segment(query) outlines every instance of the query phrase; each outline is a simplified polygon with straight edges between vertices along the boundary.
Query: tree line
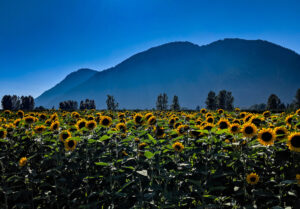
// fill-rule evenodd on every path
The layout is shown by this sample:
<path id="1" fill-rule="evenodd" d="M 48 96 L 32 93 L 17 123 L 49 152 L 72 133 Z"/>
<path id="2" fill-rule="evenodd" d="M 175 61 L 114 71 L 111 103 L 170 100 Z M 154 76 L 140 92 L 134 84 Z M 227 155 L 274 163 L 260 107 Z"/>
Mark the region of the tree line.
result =
<path id="1" fill-rule="evenodd" d="M 294 100 L 289 104 L 283 104 L 276 94 L 271 94 L 268 98 L 267 103 L 256 104 L 251 106 L 248 110 L 259 111 L 263 111 L 267 109 L 272 111 L 276 111 L 293 110 L 300 108 L 300 87 L 296 93 Z M 225 90 L 221 90 L 217 95 L 214 91 L 210 91 L 207 96 L 205 103 L 207 109 L 211 110 L 222 109 L 230 111 L 234 109 L 234 98 L 232 92 Z M 34 98 L 31 96 L 23 96 L 19 97 L 15 95 L 6 95 L 2 97 L 1 103 L 3 109 L 16 111 L 20 109 L 29 111 L 34 109 L 38 110 L 42 110 L 47 109 L 41 106 L 34 108 Z M 168 110 L 178 111 L 184 109 L 180 107 L 179 101 L 179 97 L 176 95 L 173 96 L 172 104 L 169 107 L 168 102 L 168 97 L 166 93 L 161 93 L 157 96 L 156 105 L 156 109 L 161 111 Z M 67 100 L 59 103 L 60 110 L 73 111 L 78 109 L 78 102 L 73 100 Z M 107 95 L 106 104 L 108 110 L 114 111 L 118 109 L 119 104 L 115 99 L 113 95 Z M 80 110 L 89 109 L 96 109 L 96 105 L 94 100 L 88 99 L 80 101 L 79 108 Z M 200 109 L 199 104 L 196 108 L 196 111 Z"/>

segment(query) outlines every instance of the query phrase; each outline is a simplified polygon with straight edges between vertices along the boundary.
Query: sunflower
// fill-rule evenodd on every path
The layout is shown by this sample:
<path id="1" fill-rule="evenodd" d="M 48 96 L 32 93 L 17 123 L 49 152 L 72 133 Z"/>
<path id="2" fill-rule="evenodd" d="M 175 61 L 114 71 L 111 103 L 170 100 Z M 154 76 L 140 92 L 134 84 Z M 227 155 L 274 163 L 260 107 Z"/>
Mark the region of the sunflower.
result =
<path id="1" fill-rule="evenodd" d="M 224 112 L 224 110 L 223 109 L 219 109 L 217 110 L 218 114 L 223 114 Z"/>
<path id="2" fill-rule="evenodd" d="M 235 134 L 239 133 L 240 129 L 240 125 L 236 123 L 234 123 L 230 125 L 229 130 L 230 133 Z"/>
<path id="3" fill-rule="evenodd" d="M 107 127 L 109 127 L 112 123 L 112 118 L 108 116 L 102 116 L 100 122 L 101 125 Z"/>
<path id="4" fill-rule="evenodd" d="M 289 148 L 291 151 L 300 152 L 300 132 L 296 132 L 292 133 L 289 135 L 287 144 Z"/>
<path id="5" fill-rule="evenodd" d="M 140 125 L 143 123 L 143 116 L 140 114 L 138 113 L 134 115 L 134 120 L 135 124 Z"/>
<path id="6" fill-rule="evenodd" d="M 246 123 L 242 126 L 242 130 L 241 131 L 245 137 L 249 137 L 249 138 L 254 136 L 257 132 L 257 128 L 254 124 L 250 123 Z"/>
<path id="7" fill-rule="evenodd" d="M 126 132 L 126 130 L 127 128 L 125 123 L 118 123 L 116 126 L 117 130 L 121 131 L 122 132 Z"/>
<path id="8" fill-rule="evenodd" d="M 21 119 L 16 119 L 14 122 L 15 127 L 16 126 L 20 126 L 19 125 L 21 121 Z"/>
<path id="9" fill-rule="evenodd" d="M 251 173 L 249 174 L 248 174 L 246 179 L 248 184 L 254 185 L 258 183 L 259 179 L 259 176 L 255 173 Z"/>
<path id="10" fill-rule="evenodd" d="M 7 132 L 4 128 L 0 128 L 0 139 L 2 139 L 6 137 L 7 133 Z"/>
<path id="11" fill-rule="evenodd" d="M 50 126 L 52 122 L 51 121 L 50 119 L 47 119 L 45 122 L 46 125 L 49 126 Z"/>
<path id="12" fill-rule="evenodd" d="M 243 118 L 248 114 L 246 112 L 240 112 L 239 116 L 241 117 L 239 118 Z"/>
<path id="13" fill-rule="evenodd" d="M 190 133 L 191 136 L 195 138 L 198 138 L 204 135 L 203 133 L 198 130 L 194 129 L 196 130 L 191 130 Z"/>
<path id="14" fill-rule="evenodd" d="M 125 118 L 125 113 L 119 112 L 118 114 L 118 118 L 121 119 Z"/>
<path id="15" fill-rule="evenodd" d="M 9 110 L 5 110 L 4 113 L 6 115 L 10 115 L 11 113 L 11 111 Z"/>
<path id="16" fill-rule="evenodd" d="M 235 110 L 235 112 L 240 112 L 240 108 L 236 107 Z"/>
<path id="17" fill-rule="evenodd" d="M 59 129 L 60 123 L 58 121 L 54 121 L 54 123 L 53 121 L 50 127 L 50 130 L 55 131 Z"/>
<path id="18" fill-rule="evenodd" d="M 92 129 L 96 128 L 97 124 L 95 120 L 89 120 L 86 124 L 86 128 L 90 130 L 94 130 Z"/>
<path id="19" fill-rule="evenodd" d="M 164 138 L 166 134 L 164 132 L 164 128 L 159 126 L 155 126 L 153 132 L 154 130 L 155 135 L 159 138 Z"/>
<path id="20" fill-rule="evenodd" d="M 32 116 L 28 116 L 24 118 L 24 120 L 27 124 L 31 124 L 35 122 L 35 118 Z"/>
<path id="21" fill-rule="evenodd" d="M 257 116 L 252 116 L 249 121 L 249 122 L 254 124 L 256 127 L 260 127 L 262 123 L 264 120 L 264 119 Z"/>
<path id="22" fill-rule="evenodd" d="M 78 119 L 80 116 L 81 115 L 77 112 L 72 112 L 71 115 L 72 118 L 74 118 Z"/>
<path id="23" fill-rule="evenodd" d="M 147 113 L 145 116 L 146 121 L 147 120 L 154 115 L 151 113 Z"/>
<path id="24" fill-rule="evenodd" d="M 263 111 L 263 116 L 266 117 L 266 118 L 271 116 L 271 112 L 269 111 L 265 111 L 264 113 Z"/>
<path id="25" fill-rule="evenodd" d="M 263 128 L 263 129 L 259 131 L 258 136 L 258 140 L 261 144 L 265 146 L 272 145 L 274 144 L 274 140 L 276 139 L 276 135 L 274 131 L 270 128 L 267 129 Z"/>
<path id="26" fill-rule="evenodd" d="M 68 139 L 64 141 L 65 150 L 68 151 L 73 151 L 75 148 L 77 144 L 77 141 L 70 139 Z"/>
<path id="27" fill-rule="evenodd" d="M 41 113 L 40 115 L 39 113 L 39 118 L 42 120 L 46 120 L 47 119 L 47 115 L 43 113 Z"/>
<path id="28" fill-rule="evenodd" d="M 299 109 L 294 113 L 299 116 L 300 116 L 300 109 Z"/>
<path id="29" fill-rule="evenodd" d="M 58 117 L 57 113 L 55 113 L 51 115 L 50 118 L 51 121 L 54 121 L 58 119 Z"/>
<path id="30" fill-rule="evenodd" d="M 186 129 L 186 125 L 179 125 L 176 130 L 177 134 L 180 135 L 184 135 L 185 134 L 187 130 Z"/>
<path id="31" fill-rule="evenodd" d="M 226 119 L 225 118 L 221 118 L 218 122 L 217 124 L 220 130 L 221 129 L 226 129 L 230 126 L 230 122 Z"/>
<path id="32" fill-rule="evenodd" d="M 214 124 L 210 123 L 206 123 L 203 127 L 204 130 L 206 130 L 210 131 L 214 126 Z"/>
<path id="33" fill-rule="evenodd" d="M 77 121 L 76 126 L 78 130 L 80 130 L 85 127 L 86 127 L 87 121 L 85 119 L 81 119 Z"/>
<path id="34" fill-rule="evenodd" d="M 157 121 L 155 116 L 151 116 L 147 121 L 149 125 L 153 125 L 156 124 L 156 120 Z"/>
<path id="35" fill-rule="evenodd" d="M 24 117 L 24 112 L 22 110 L 18 110 L 17 115 L 22 118 Z"/>
<path id="36" fill-rule="evenodd" d="M 274 131 L 276 135 L 276 139 L 280 140 L 286 138 L 287 134 L 288 134 L 288 130 L 284 127 L 283 126 L 279 127 L 276 127 L 274 130 Z"/>
<path id="37" fill-rule="evenodd" d="M 286 117 L 285 121 L 288 126 L 291 126 L 293 122 L 293 115 L 290 115 Z"/>
<path id="38" fill-rule="evenodd" d="M 94 116 L 90 115 L 88 115 L 87 118 L 88 121 L 95 120 Z"/>
<path id="39" fill-rule="evenodd" d="M 175 125 L 173 127 L 176 129 L 181 125 L 183 124 L 181 122 L 177 122 L 173 124 Z"/>
<path id="40" fill-rule="evenodd" d="M 140 150 L 144 150 L 145 147 L 148 146 L 146 143 L 140 143 L 138 146 L 138 147 Z"/>
<path id="41" fill-rule="evenodd" d="M 207 122 L 210 123 L 214 123 L 214 118 L 212 116 L 208 116 L 206 119 Z"/>
<path id="42" fill-rule="evenodd" d="M 19 161 L 19 166 L 21 167 L 25 166 L 27 162 L 27 158 L 26 157 L 22 157 Z"/>
<path id="43" fill-rule="evenodd" d="M 38 125 L 40 126 L 36 126 L 34 129 L 34 132 L 38 134 L 43 132 L 46 128 L 44 125 Z"/>
<path id="44" fill-rule="evenodd" d="M 183 144 L 179 142 L 175 142 L 172 146 L 173 149 L 177 152 L 182 152 L 184 148 L 184 145 Z"/>
<path id="45" fill-rule="evenodd" d="M 68 130 L 64 130 L 60 133 L 59 137 L 60 141 L 64 142 L 66 140 L 72 136 L 70 131 Z"/>
<path id="46" fill-rule="evenodd" d="M 168 123 L 170 127 L 173 127 L 175 122 L 175 118 L 171 118 Z"/>
<path id="47" fill-rule="evenodd" d="M 204 114 L 205 113 L 208 111 L 204 108 L 203 107 L 200 111 L 200 113 Z"/>

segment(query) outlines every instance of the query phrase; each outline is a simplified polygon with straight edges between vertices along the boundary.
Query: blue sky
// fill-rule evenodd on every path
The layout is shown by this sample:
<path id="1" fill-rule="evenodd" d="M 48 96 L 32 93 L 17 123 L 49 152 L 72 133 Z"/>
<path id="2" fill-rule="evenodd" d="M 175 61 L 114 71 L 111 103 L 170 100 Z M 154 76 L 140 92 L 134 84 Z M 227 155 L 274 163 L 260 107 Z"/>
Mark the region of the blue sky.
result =
<path id="1" fill-rule="evenodd" d="M 115 65 L 133 54 L 164 43 L 174 41 L 190 41 L 199 45 L 206 44 L 219 39 L 230 38 L 260 39 L 267 40 L 291 49 L 300 54 L 300 1 L 286 0 L 167 0 L 45 0 L 0 0 L 0 98 L 5 94 L 32 95 L 36 97 L 62 80 L 67 74 L 80 68 L 91 68 L 97 70 L 102 70 Z"/>

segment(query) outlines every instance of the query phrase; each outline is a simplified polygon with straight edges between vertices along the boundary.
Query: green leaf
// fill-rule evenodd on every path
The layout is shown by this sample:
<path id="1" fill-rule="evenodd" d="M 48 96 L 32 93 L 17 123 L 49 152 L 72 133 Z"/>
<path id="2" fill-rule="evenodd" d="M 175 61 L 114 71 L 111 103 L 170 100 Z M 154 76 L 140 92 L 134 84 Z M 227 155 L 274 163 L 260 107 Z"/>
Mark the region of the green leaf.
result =
<path id="1" fill-rule="evenodd" d="M 157 144 L 157 140 L 155 140 L 149 133 L 148 136 L 149 140 L 151 140 L 153 144 Z"/>
<path id="2" fill-rule="evenodd" d="M 111 136 L 105 135 L 104 135 L 99 139 L 101 142 L 107 140 L 111 138 Z"/>
<path id="3" fill-rule="evenodd" d="M 145 151 L 144 156 L 149 159 L 153 158 L 155 154 L 149 151 Z"/>
<path id="4" fill-rule="evenodd" d="M 110 164 L 109 163 L 101 162 L 95 162 L 95 165 L 104 166 L 109 166 Z"/>

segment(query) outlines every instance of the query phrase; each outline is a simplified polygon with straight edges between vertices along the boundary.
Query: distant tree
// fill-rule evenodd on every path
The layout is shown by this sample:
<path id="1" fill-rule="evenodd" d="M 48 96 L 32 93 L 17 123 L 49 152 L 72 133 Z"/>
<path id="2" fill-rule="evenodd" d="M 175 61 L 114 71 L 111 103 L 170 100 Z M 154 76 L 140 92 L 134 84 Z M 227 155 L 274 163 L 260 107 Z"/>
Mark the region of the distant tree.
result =
<path id="1" fill-rule="evenodd" d="M 158 110 L 162 110 L 163 108 L 163 98 L 162 94 L 159 94 L 157 98 L 156 105 L 156 109 Z"/>
<path id="2" fill-rule="evenodd" d="M 80 104 L 80 110 L 89 109 L 96 109 L 95 101 L 93 100 L 86 99 L 85 101 L 81 101 Z"/>
<path id="3" fill-rule="evenodd" d="M 296 93 L 295 98 L 294 105 L 295 103 L 295 108 L 298 108 L 296 109 L 300 108 L 300 88 L 299 88 Z"/>
<path id="4" fill-rule="evenodd" d="M 39 111 L 43 111 L 47 109 L 43 106 L 37 106 L 39 107 L 35 107 L 34 110 Z"/>
<path id="5" fill-rule="evenodd" d="M 4 96 L 3 96 L 1 101 L 2 107 L 4 110 L 12 110 L 12 106 L 13 107 L 11 95 L 6 95 Z"/>
<path id="6" fill-rule="evenodd" d="M 118 104 L 115 100 L 114 96 L 110 95 L 107 95 L 107 101 L 106 99 L 107 108 L 108 110 L 112 110 L 114 111 L 118 108 Z"/>
<path id="7" fill-rule="evenodd" d="M 200 106 L 198 104 L 195 109 L 196 111 L 200 111 Z"/>
<path id="8" fill-rule="evenodd" d="M 162 102 L 163 106 L 162 105 L 163 108 L 161 109 L 166 110 L 168 109 L 168 97 L 166 93 L 163 93 L 163 95 L 162 99 L 163 103 Z"/>
<path id="9" fill-rule="evenodd" d="M 208 93 L 208 95 L 206 101 L 206 108 L 210 110 L 215 110 L 217 107 L 217 100 L 215 92 L 211 91 Z"/>
<path id="10" fill-rule="evenodd" d="M 159 110 L 167 110 L 168 106 L 168 97 L 166 93 L 162 93 L 164 94 L 159 94 L 159 96 L 157 98 L 156 105 L 156 109 Z"/>
<path id="11" fill-rule="evenodd" d="M 227 110 L 233 110 L 234 106 L 233 107 L 234 97 L 232 96 L 232 92 L 224 90 L 223 90 L 221 91 L 220 91 L 217 97 L 217 108 L 219 108 Z"/>
<path id="12" fill-rule="evenodd" d="M 179 111 L 180 109 L 179 101 L 178 96 L 174 95 L 171 107 L 171 109 L 175 111 Z"/>
<path id="13" fill-rule="evenodd" d="M 228 92 L 226 93 L 225 102 L 225 109 L 231 111 L 234 109 L 233 103 L 234 101 L 234 97 L 232 96 L 232 92 Z"/>
<path id="14" fill-rule="evenodd" d="M 274 94 L 271 94 L 268 99 L 267 104 L 267 109 L 273 111 L 277 111 L 279 108 L 279 104 L 280 106 L 281 102 L 278 96 Z"/>
<path id="15" fill-rule="evenodd" d="M 21 98 L 21 102 L 20 109 L 25 110 L 33 110 L 34 108 L 34 98 L 31 96 L 22 96 Z"/>
<path id="16" fill-rule="evenodd" d="M 68 101 L 64 101 L 59 103 L 59 107 L 61 110 L 72 111 L 73 111 L 78 109 L 78 105 L 77 101 L 69 100 Z"/>
<path id="17" fill-rule="evenodd" d="M 255 104 L 253 105 L 248 109 L 258 111 L 262 111 L 266 110 L 267 105 L 263 103 L 259 104 Z"/>
<path id="18" fill-rule="evenodd" d="M 16 110 L 20 109 L 20 106 L 21 102 L 19 97 L 15 95 L 11 96 L 12 95 L 7 95 L 3 96 L 3 97 L 1 101 L 2 107 L 3 109 L 12 110 Z"/>

